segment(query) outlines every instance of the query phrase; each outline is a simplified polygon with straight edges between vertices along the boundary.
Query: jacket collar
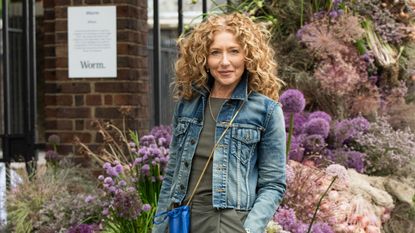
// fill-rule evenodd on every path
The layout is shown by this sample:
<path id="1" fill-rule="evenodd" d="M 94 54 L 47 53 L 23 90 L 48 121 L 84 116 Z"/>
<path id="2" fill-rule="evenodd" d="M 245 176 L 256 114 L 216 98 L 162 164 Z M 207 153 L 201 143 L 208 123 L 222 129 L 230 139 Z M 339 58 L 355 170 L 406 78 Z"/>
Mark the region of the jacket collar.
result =
<path id="1" fill-rule="evenodd" d="M 248 83 L 249 71 L 245 70 L 240 81 L 233 91 L 232 95 L 231 95 L 230 99 L 243 100 L 247 100 L 248 92 Z M 209 74 L 208 82 L 207 85 L 204 85 L 200 87 L 198 87 L 193 84 L 192 85 L 192 89 L 200 94 L 205 97 L 209 96 L 210 91 L 211 87 L 213 84 L 214 78 Z"/>

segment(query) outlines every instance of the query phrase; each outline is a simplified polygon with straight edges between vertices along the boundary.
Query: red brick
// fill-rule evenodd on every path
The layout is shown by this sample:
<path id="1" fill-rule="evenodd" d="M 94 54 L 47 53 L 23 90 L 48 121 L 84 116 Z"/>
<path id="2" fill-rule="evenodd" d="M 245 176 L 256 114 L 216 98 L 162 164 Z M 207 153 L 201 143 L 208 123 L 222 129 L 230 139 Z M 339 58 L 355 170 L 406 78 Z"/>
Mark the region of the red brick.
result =
<path id="1" fill-rule="evenodd" d="M 55 35 L 55 42 L 59 44 L 65 43 L 66 44 L 67 42 L 68 37 L 67 32 L 57 32 Z M 68 47 L 67 46 L 67 45 L 64 46 Z"/>
<path id="2" fill-rule="evenodd" d="M 46 95 L 45 98 L 45 105 L 52 106 L 50 105 L 55 105 L 70 106 L 73 104 L 73 100 L 72 96 L 68 95 Z"/>
<path id="3" fill-rule="evenodd" d="M 56 74 L 55 70 L 45 70 L 43 74 L 44 79 L 47 80 L 55 80 L 56 78 Z"/>
<path id="4" fill-rule="evenodd" d="M 56 58 L 56 64 L 55 62 L 56 68 L 67 68 L 68 66 L 68 58 Z"/>
<path id="5" fill-rule="evenodd" d="M 76 130 L 80 131 L 85 129 L 84 125 L 85 126 L 84 122 L 86 121 L 83 120 L 75 120 L 75 130 Z"/>
<path id="6" fill-rule="evenodd" d="M 45 122 L 45 126 L 46 130 L 73 130 L 73 124 L 71 120 L 48 120 L 46 121 Z"/>
<path id="7" fill-rule="evenodd" d="M 84 104 L 84 96 L 82 95 L 76 95 L 75 98 L 75 106 L 83 106 Z"/>
<path id="8" fill-rule="evenodd" d="M 61 118 L 87 118 L 91 117 L 91 110 L 90 108 L 78 107 L 62 107 L 56 109 L 56 117 Z"/>
<path id="9" fill-rule="evenodd" d="M 123 83 L 115 82 L 109 82 L 101 83 L 97 82 L 96 84 L 95 82 L 95 90 L 96 92 L 107 93 L 134 93 L 138 91 L 139 86 L 137 82 L 127 82 Z"/>
<path id="10" fill-rule="evenodd" d="M 55 31 L 58 32 L 63 32 L 67 31 L 67 20 L 56 20 L 55 23 Z"/>
<path id="11" fill-rule="evenodd" d="M 104 100 L 105 105 L 112 105 L 113 103 L 112 99 L 113 101 L 113 99 L 111 95 L 105 95 Z"/>
<path id="12" fill-rule="evenodd" d="M 90 105 L 94 106 L 98 105 L 102 105 L 101 96 L 102 95 L 87 95 L 86 98 L 86 105 Z"/>
<path id="13" fill-rule="evenodd" d="M 71 132 L 60 132 L 59 134 L 62 143 L 70 143 L 74 142 L 75 137 L 78 137 L 81 142 L 84 143 L 90 143 L 91 141 L 91 134 L 89 133 Z"/>
<path id="14" fill-rule="evenodd" d="M 82 83 L 79 82 L 75 83 L 68 83 L 56 84 L 61 93 L 89 93 L 91 90 L 89 83 Z"/>
<path id="15" fill-rule="evenodd" d="M 67 8 L 66 6 L 64 7 L 56 7 L 55 10 L 56 18 L 59 19 L 67 19 Z"/>
<path id="16" fill-rule="evenodd" d="M 110 107 L 102 108 L 104 107 L 97 107 L 95 110 L 95 117 L 98 118 L 111 119 L 122 118 L 122 114 L 120 112 L 118 108 Z"/>
<path id="17" fill-rule="evenodd" d="M 114 105 L 138 105 L 138 96 L 136 95 L 114 95 Z"/>

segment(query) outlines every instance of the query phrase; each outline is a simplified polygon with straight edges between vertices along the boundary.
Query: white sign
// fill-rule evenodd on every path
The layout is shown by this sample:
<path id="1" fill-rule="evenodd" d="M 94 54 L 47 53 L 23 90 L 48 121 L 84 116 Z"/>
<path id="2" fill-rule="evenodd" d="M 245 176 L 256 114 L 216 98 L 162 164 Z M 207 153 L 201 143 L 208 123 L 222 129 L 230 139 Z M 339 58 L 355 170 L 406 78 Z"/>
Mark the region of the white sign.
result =
<path id="1" fill-rule="evenodd" d="M 69 78 L 104 77 L 117 77 L 116 24 L 116 6 L 99 6 L 97 7 L 68 7 L 68 60 Z"/>

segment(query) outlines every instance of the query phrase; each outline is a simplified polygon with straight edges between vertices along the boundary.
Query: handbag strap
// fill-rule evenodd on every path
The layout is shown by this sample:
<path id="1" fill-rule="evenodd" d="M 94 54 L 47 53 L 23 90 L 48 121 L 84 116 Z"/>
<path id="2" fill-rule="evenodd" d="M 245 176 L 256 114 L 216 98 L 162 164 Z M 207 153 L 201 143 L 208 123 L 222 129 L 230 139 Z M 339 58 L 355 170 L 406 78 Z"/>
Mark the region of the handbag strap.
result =
<path id="1" fill-rule="evenodd" d="M 217 147 L 219 143 L 226 133 L 227 131 L 231 126 L 234 120 L 242 108 L 245 102 L 244 100 L 228 124 L 224 131 L 221 135 L 218 140 L 215 144 L 209 156 L 208 160 L 205 165 L 201 174 L 196 184 L 188 201 L 186 205 L 189 205 L 191 202 L 200 183 L 205 173 L 210 162 Z M 252 91 L 251 90 L 248 94 L 248 96 L 249 96 Z"/>

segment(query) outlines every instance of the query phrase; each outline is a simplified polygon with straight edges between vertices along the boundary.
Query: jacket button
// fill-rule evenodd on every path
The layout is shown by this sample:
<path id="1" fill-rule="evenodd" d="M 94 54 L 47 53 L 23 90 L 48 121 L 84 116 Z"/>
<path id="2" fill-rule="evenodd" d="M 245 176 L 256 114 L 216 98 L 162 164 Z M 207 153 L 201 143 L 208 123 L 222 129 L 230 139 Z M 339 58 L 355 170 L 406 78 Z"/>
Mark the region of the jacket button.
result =
<path id="1" fill-rule="evenodd" d="M 180 189 L 184 190 L 184 188 L 185 188 L 183 184 L 181 184 L 180 187 Z"/>
<path id="2" fill-rule="evenodd" d="M 186 161 L 187 162 L 184 162 L 185 167 L 188 167 L 189 165 L 190 164 Z"/>
<path id="3" fill-rule="evenodd" d="M 191 139 L 190 143 L 193 145 L 197 142 L 193 139 Z"/>

